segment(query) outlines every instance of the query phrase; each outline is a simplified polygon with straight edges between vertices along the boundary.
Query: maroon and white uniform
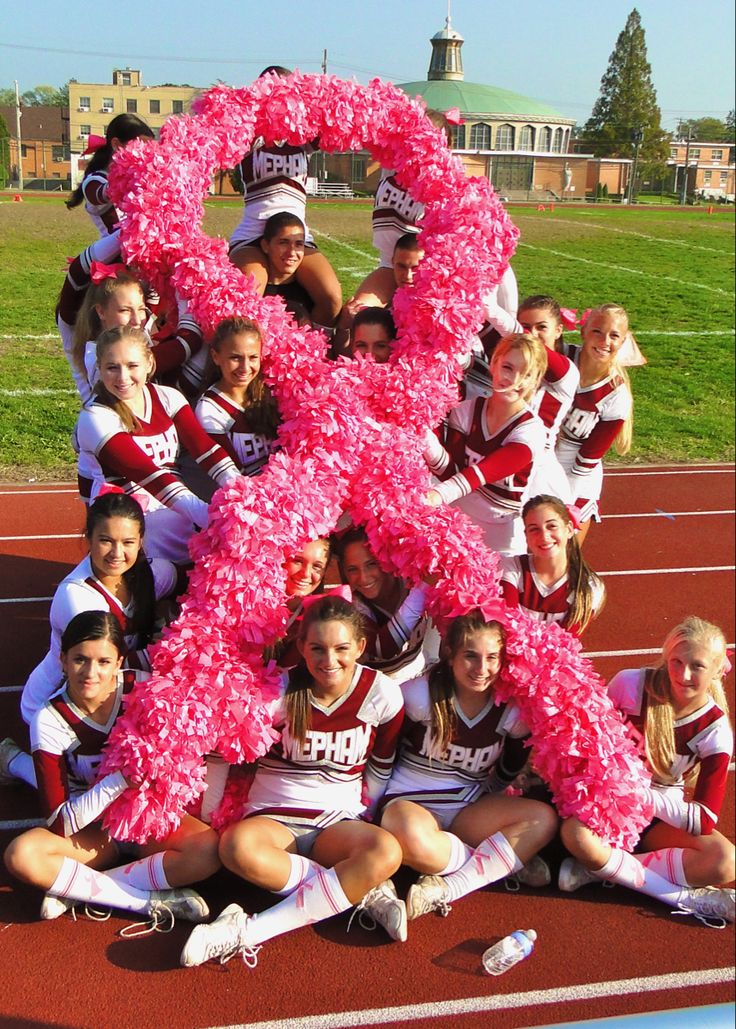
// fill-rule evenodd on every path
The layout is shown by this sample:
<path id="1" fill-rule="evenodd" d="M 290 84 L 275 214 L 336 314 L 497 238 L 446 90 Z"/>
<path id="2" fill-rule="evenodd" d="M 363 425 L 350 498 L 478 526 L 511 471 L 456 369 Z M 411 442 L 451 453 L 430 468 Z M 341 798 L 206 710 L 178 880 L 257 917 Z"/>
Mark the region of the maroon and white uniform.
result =
<path id="1" fill-rule="evenodd" d="M 449 745 L 443 753 L 438 753 L 432 730 L 432 708 L 427 675 L 402 684 L 405 707 L 405 716 L 399 755 L 383 800 L 384 807 L 396 799 L 410 800 L 430 810 L 443 828 L 447 828 L 460 810 L 486 793 L 504 790 L 525 765 L 528 754 L 523 742 L 530 733 L 514 704 L 497 704 L 492 694 L 483 709 L 473 718 L 468 718 L 454 699 L 456 725 Z"/>
<path id="2" fill-rule="evenodd" d="M 630 413 L 633 401 L 630 391 L 623 377 L 617 372 L 612 372 L 601 381 L 585 387 L 579 386 L 571 406 L 561 425 L 556 447 L 557 456 L 567 475 L 574 502 L 580 510 L 581 521 L 585 521 L 592 517 L 599 521 L 598 502 L 602 490 L 603 472 L 603 458 L 617 437 Z M 579 367 L 581 348 L 571 344 L 563 344 L 563 352 Z"/>
<path id="3" fill-rule="evenodd" d="M 406 189 L 399 185 L 392 170 L 382 169 L 374 200 L 374 206 L 372 215 L 373 245 L 380 253 L 380 267 L 392 268 L 394 250 L 397 240 L 406 233 L 419 231 L 419 222 L 424 212 L 424 206 L 421 202 L 414 200 Z"/>
<path id="4" fill-rule="evenodd" d="M 345 818 L 354 818 L 374 809 L 384 791 L 390 775 L 403 719 L 403 703 L 400 687 L 379 672 L 357 664 L 351 685 L 345 695 L 328 707 L 324 707 L 312 696 L 310 707 L 311 724 L 302 747 L 291 737 L 286 719 L 284 695 L 289 677 L 284 676 L 280 697 L 271 704 L 273 728 L 281 732 L 281 738 L 258 763 L 245 810 L 245 816 L 259 814 L 307 828 L 324 828 Z"/>
<path id="5" fill-rule="evenodd" d="M 548 585 L 542 582 L 535 571 L 533 555 L 528 554 L 503 556 L 500 563 L 502 595 L 508 606 L 520 607 L 532 617 L 543 622 L 556 622 L 575 634 L 577 627 L 567 625 L 568 612 L 573 599 L 566 574 L 555 582 Z M 592 603 L 594 612 L 600 608 L 606 591 L 601 580 L 596 577 L 593 581 L 592 590 L 593 594 Z"/>
<path id="6" fill-rule="evenodd" d="M 109 196 L 108 174 L 106 170 L 101 169 L 84 176 L 82 184 L 82 191 L 85 203 L 85 209 L 102 238 L 110 235 L 119 228 L 119 216 Z"/>
<path id="7" fill-rule="evenodd" d="M 29 676 L 21 696 L 21 712 L 25 721 L 30 724 L 34 715 L 59 688 L 62 678 L 62 670 L 60 660 L 61 636 L 74 616 L 85 611 L 108 611 L 116 617 L 123 630 L 127 649 L 126 666 L 149 670 L 150 666 L 147 651 L 140 648 L 140 641 L 132 626 L 135 613 L 133 600 L 124 608 L 94 574 L 89 555 L 57 586 L 50 608 L 50 640 L 48 653 Z M 156 558 L 150 561 L 156 600 L 173 594 L 177 585 L 177 570 L 170 561 Z"/>
<path id="8" fill-rule="evenodd" d="M 243 217 L 231 236 L 231 254 L 236 244 L 250 244 L 258 241 L 263 234 L 265 223 L 272 215 L 287 212 L 296 215 L 305 226 L 305 241 L 313 246 L 313 239 L 306 225 L 306 191 L 310 157 L 318 148 L 318 140 L 300 146 L 276 143 L 257 146 L 242 160 L 240 167 L 245 191 Z"/>
<path id="9" fill-rule="evenodd" d="M 733 755 L 733 732 L 726 715 L 710 697 L 700 709 L 673 722 L 675 754 L 670 773 L 675 782 L 671 785 L 653 780 L 651 794 L 654 817 L 696 836 L 710 834 L 717 825 L 727 786 L 728 769 Z M 644 758 L 644 727 L 648 698 L 645 688 L 646 675 L 652 673 L 649 668 L 623 670 L 616 674 L 608 685 L 608 692 L 613 702 L 624 714 L 640 737 L 641 753 Z M 700 769 L 692 800 L 688 802 L 684 794 L 685 775 L 699 763 Z"/>
<path id="10" fill-rule="evenodd" d="M 352 601 L 363 617 L 367 634 L 367 643 L 363 659 L 366 664 L 381 671 L 398 683 L 420 675 L 425 666 L 423 646 L 429 623 L 425 610 L 428 587 L 424 583 L 408 590 L 395 611 L 391 612 L 382 608 L 358 593 L 354 593 Z"/>
<path id="11" fill-rule="evenodd" d="M 520 552 L 525 550 L 521 509 L 529 495 L 528 488 L 533 468 L 544 452 L 546 433 L 541 421 L 528 406 L 514 415 L 491 435 L 487 426 L 488 398 L 478 397 L 465 401 L 452 410 L 449 415 L 445 450 L 437 440 L 425 454 L 431 472 L 443 480 L 434 486 L 445 503 L 456 503 L 484 532 L 487 545 L 498 552 Z"/>
<path id="12" fill-rule="evenodd" d="M 137 430 L 129 433 L 114 410 L 98 402 L 89 403 L 80 414 L 76 431 L 79 448 L 78 468 L 80 480 L 91 483 L 90 498 L 94 499 L 103 483 L 108 482 L 121 486 L 125 492 L 141 500 L 146 520 L 146 544 L 148 554 L 180 562 L 189 559 L 186 543 L 193 530 L 193 524 L 201 527 L 207 524 L 207 505 L 186 488 L 174 470 L 181 444 L 203 469 L 221 486 L 233 480 L 239 474 L 233 462 L 218 444 L 214 443 L 200 426 L 182 394 L 170 387 L 148 384 L 144 389 L 144 410 Z"/>
<path id="13" fill-rule="evenodd" d="M 198 422 L 213 440 L 221 445 L 244 475 L 251 476 L 259 474 L 275 447 L 275 440 L 263 435 L 252 431 L 247 410 L 213 386 L 205 392 L 198 402 L 195 411 Z"/>
<path id="14" fill-rule="evenodd" d="M 67 838 L 98 820 L 108 805 L 128 788 L 121 770 L 110 774 L 95 783 L 104 745 L 121 710 L 123 697 L 131 690 L 137 680 L 147 679 L 147 673 L 127 671 L 119 676 L 115 700 L 109 718 L 104 725 L 95 722 L 72 702 L 65 687 L 35 714 L 31 727 L 31 743 L 41 808 L 50 830 Z"/>

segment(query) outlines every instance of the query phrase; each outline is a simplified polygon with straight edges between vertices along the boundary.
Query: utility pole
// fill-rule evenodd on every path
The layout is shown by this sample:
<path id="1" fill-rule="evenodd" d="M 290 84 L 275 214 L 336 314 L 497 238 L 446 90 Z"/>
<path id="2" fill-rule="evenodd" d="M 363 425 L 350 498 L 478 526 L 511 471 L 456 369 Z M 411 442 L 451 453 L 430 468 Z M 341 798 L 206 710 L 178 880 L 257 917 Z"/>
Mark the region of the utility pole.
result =
<path id="1" fill-rule="evenodd" d="M 322 72 L 323 74 L 327 74 L 327 49 L 323 49 Z"/>
<path id="2" fill-rule="evenodd" d="M 685 154 L 683 174 L 680 191 L 680 205 L 685 206 L 687 202 L 688 178 L 690 145 L 692 135 L 692 128 L 688 125 L 688 133 L 686 143 L 686 149 Z"/>
<path id="3" fill-rule="evenodd" d="M 20 102 L 19 85 L 17 80 L 15 80 L 16 112 L 16 134 L 18 161 L 18 188 L 21 192 L 24 187 L 23 177 L 22 154 L 21 119 L 21 109 Z"/>
<path id="4" fill-rule="evenodd" d="M 641 129 L 637 129 L 632 132 L 631 138 L 635 148 L 628 193 L 628 201 L 630 205 L 633 201 L 633 197 L 637 172 L 639 150 L 643 137 L 643 133 Z"/>
<path id="5" fill-rule="evenodd" d="M 323 183 L 327 180 L 326 160 L 324 151 L 320 150 L 320 178 Z M 327 73 L 327 58 L 328 52 L 326 48 L 323 51 L 322 68 L 322 72 L 325 76 Z"/>

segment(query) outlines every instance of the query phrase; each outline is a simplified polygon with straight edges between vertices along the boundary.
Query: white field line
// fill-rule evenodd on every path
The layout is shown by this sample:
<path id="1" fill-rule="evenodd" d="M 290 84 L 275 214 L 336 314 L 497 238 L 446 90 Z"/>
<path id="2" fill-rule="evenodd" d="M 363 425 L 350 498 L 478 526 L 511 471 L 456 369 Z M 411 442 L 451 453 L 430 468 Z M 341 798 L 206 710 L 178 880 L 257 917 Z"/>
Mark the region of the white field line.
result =
<path id="1" fill-rule="evenodd" d="M 377 252 L 369 253 L 343 241 L 327 233 L 312 230 L 315 237 L 326 239 L 337 246 L 362 258 L 367 262 L 375 263 L 378 258 Z"/>
<path id="2" fill-rule="evenodd" d="M 630 569 L 605 571 L 597 570 L 597 574 L 604 577 L 646 575 L 658 575 L 709 572 L 734 571 L 736 567 L 735 565 L 726 565 L 722 566 L 701 566 L 666 568 Z"/>
<path id="3" fill-rule="evenodd" d="M 0 340 L 8 341 L 19 340 L 44 340 L 59 339 L 59 332 L 36 335 L 23 334 L 7 335 L 0 335 Z"/>
<path id="4" fill-rule="evenodd" d="M 650 330 L 637 330 L 636 334 L 637 338 L 648 337 L 652 336 L 659 337 L 684 337 L 691 338 L 695 336 L 700 337 L 723 336 L 732 336 L 736 335 L 736 330 L 732 329 L 728 330 L 700 330 L 700 329 L 689 331 L 662 331 L 654 329 Z"/>
<path id="5" fill-rule="evenodd" d="M 731 515 L 736 514 L 736 509 L 697 511 L 687 511 L 667 512 L 659 509 L 652 512 L 603 515 L 602 520 L 663 517 L 669 519 L 674 519 L 678 517 L 711 516 L 716 515 Z"/>
<path id="6" fill-rule="evenodd" d="M 682 280 L 669 276 L 658 275 L 627 267 L 593 260 L 550 248 L 537 246 L 527 243 L 519 243 L 519 246 L 569 260 L 594 266 L 598 268 L 631 274 L 645 278 L 652 279 L 658 282 L 671 282 L 680 286 L 703 290 L 725 296 L 732 296 L 732 292 L 703 284 L 686 280 Z"/>
<path id="7" fill-rule="evenodd" d="M 68 389 L 62 388 L 50 389 L 31 388 L 27 389 L 11 389 L 13 390 L 4 389 L 0 390 L 0 396 L 13 398 L 14 397 L 41 397 L 64 396 L 73 395 L 78 392 L 74 389 Z"/>
<path id="8" fill-rule="evenodd" d="M 631 230 L 585 221 L 577 221 L 555 217 L 555 224 L 562 224 L 602 230 L 640 238 L 649 241 L 683 247 L 689 250 L 695 250 L 718 254 L 725 257 L 733 257 L 732 251 L 692 244 L 687 241 L 656 237 Z M 524 217 L 532 221 L 528 215 L 514 220 L 520 220 Z"/>
<path id="9" fill-rule="evenodd" d="M 326 1012 L 315 1015 L 212 1027 L 210 1029 L 351 1029 L 351 1027 L 417 1021 L 421 1019 L 442 1019 L 441 1024 L 449 1025 L 452 1018 L 467 1014 L 515 1009 L 544 1005 L 561 1004 L 598 998 L 695 988 L 703 985 L 732 982 L 736 969 L 727 967 L 706 969 L 644 977 L 556 987 L 550 989 L 511 993 L 499 993 L 483 996 L 379 1008 L 338 1012 Z"/>
<path id="10" fill-rule="evenodd" d="M 40 535 L 0 536 L 0 542 L 13 541 L 26 541 L 49 540 L 76 539 L 81 539 L 83 534 L 78 532 L 71 534 L 56 534 Z"/>

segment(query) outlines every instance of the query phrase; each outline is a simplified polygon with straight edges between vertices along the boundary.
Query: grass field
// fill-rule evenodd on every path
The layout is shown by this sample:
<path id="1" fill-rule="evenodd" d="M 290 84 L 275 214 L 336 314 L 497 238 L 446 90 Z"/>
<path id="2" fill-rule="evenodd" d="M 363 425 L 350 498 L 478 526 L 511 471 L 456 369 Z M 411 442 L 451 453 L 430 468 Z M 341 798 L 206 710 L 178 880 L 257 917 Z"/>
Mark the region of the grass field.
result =
<path id="1" fill-rule="evenodd" d="M 510 213 L 522 233 L 514 264 L 521 296 L 542 292 L 553 294 L 565 306 L 581 309 L 612 299 L 627 307 L 635 334 L 650 363 L 644 368 L 632 370 L 635 410 L 634 446 L 627 460 L 732 460 L 734 453 L 734 210 L 719 208 L 710 216 L 704 208 L 556 208 L 554 212 L 512 206 Z M 91 223 L 81 211 L 67 212 L 60 197 L 15 203 L 6 195 L 0 201 L 0 478 L 71 477 L 75 468 L 69 439 L 77 414 L 77 399 L 55 329 L 53 311 L 68 257 L 77 253 L 92 240 Z M 321 203 L 309 204 L 309 221 L 321 247 L 335 266 L 347 298 L 376 262 L 370 242 L 370 202 Z M 239 219 L 240 202 L 208 202 L 205 231 L 227 237 Z"/>

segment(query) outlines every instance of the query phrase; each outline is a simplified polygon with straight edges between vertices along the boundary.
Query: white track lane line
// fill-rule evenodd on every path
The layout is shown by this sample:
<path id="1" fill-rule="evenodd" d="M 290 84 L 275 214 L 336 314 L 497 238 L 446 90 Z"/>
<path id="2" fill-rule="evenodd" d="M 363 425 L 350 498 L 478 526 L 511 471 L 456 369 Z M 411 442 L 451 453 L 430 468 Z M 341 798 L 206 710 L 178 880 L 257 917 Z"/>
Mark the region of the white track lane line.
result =
<path id="1" fill-rule="evenodd" d="M 446 1025 L 453 1016 L 547 1005 L 556 1005 L 600 998 L 684 989 L 706 985 L 732 982 L 736 969 L 727 967 L 706 969 L 644 977 L 557 987 L 543 990 L 482 996 L 399 1006 L 340 1012 L 327 1012 L 317 1015 L 220 1026 L 210 1029 L 348 1029 L 359 1026 L 443 1018 Z"/>
<path id="2" fill-rule="evenodd" d="M 4 831 L 25 830 L 47 824 L 45 820 L 40 818 L 32 819 L 0 820 L 0 831 Z"/>
<path id="3" fill-rule="evenodd" d="M 29 541 L 74 539 L 80 540 L 84 537 L 82 533 L 78 532 L 71 534 L 28 535 L 10 536 L 0 536 L 0 542 Z"/>
<path id="4" fill-rule="evenodd" d="M 672 512 L 661 510 L 657 510 L 652 512 L 634 513 L 623 513 L 606 515 L 602 515 L 602 520 L 641 518 L 660 518 L 662 517 L 672 519 L 679 517 L 730 515 L 736 514 L 736 509 L 725 509 L 721 510 L 689 511 L 678 511 Z"/>
<path id="5" fill-rule="evenodd" d="M 669 574 L 678 574 L 708 572 L 732 571 L 736 570 L 736 565 L 725 565 L 723 566 L 703 566 L 668 568 L 630 569 L 606 571 L 597 570 L 597 574 L 606 577 L 623 576 Z"/>
<path id="6" fill-rule="evenodd" d="M 12 598 L 6 598 L 0 599 L 0 604 L 36 603 L 41 602 L 50 602 L 54 598 L 50 597 L 34 597 Z"/>
<path id="7" fill-rule="evenodd" d="M 616 650 L 593 652 L 583 652 L 583 656 L 590 659 L 614 657 L 661 655 L 662 647 L 647 649 L 636 649 Z M 726 648 L 733 649 L 734 643 L 729 643 Z"/>
<path id="8" fill-rule="evenodd" d="M 612 477 L 616 478 L 621 477 L 640 477 L 659 476 L 666 475 L 670 476 L 675 475 L 699 475 L 703 474 L 720 475 L 732 475 L 736 472 L 736 468 L 732 466 L 727 468 L 701 468 L 691 469 L 683 467 L 675 468 L 664 470 L 616 470 L 606 469 L 606 475 L 610 475 L 613 470 Z"/>
<path id="9" fill-rule="evenodd" d="M 53 494 L 74 494 L 78 495 L 78 489 L 70 487 L 66 484 L 59 484 L 57 488 L 39 488 L 5 489 L 0 489 L 0 496 L 42 495 Z M 51 487 L 55 484 L 44 484 Z"/>

